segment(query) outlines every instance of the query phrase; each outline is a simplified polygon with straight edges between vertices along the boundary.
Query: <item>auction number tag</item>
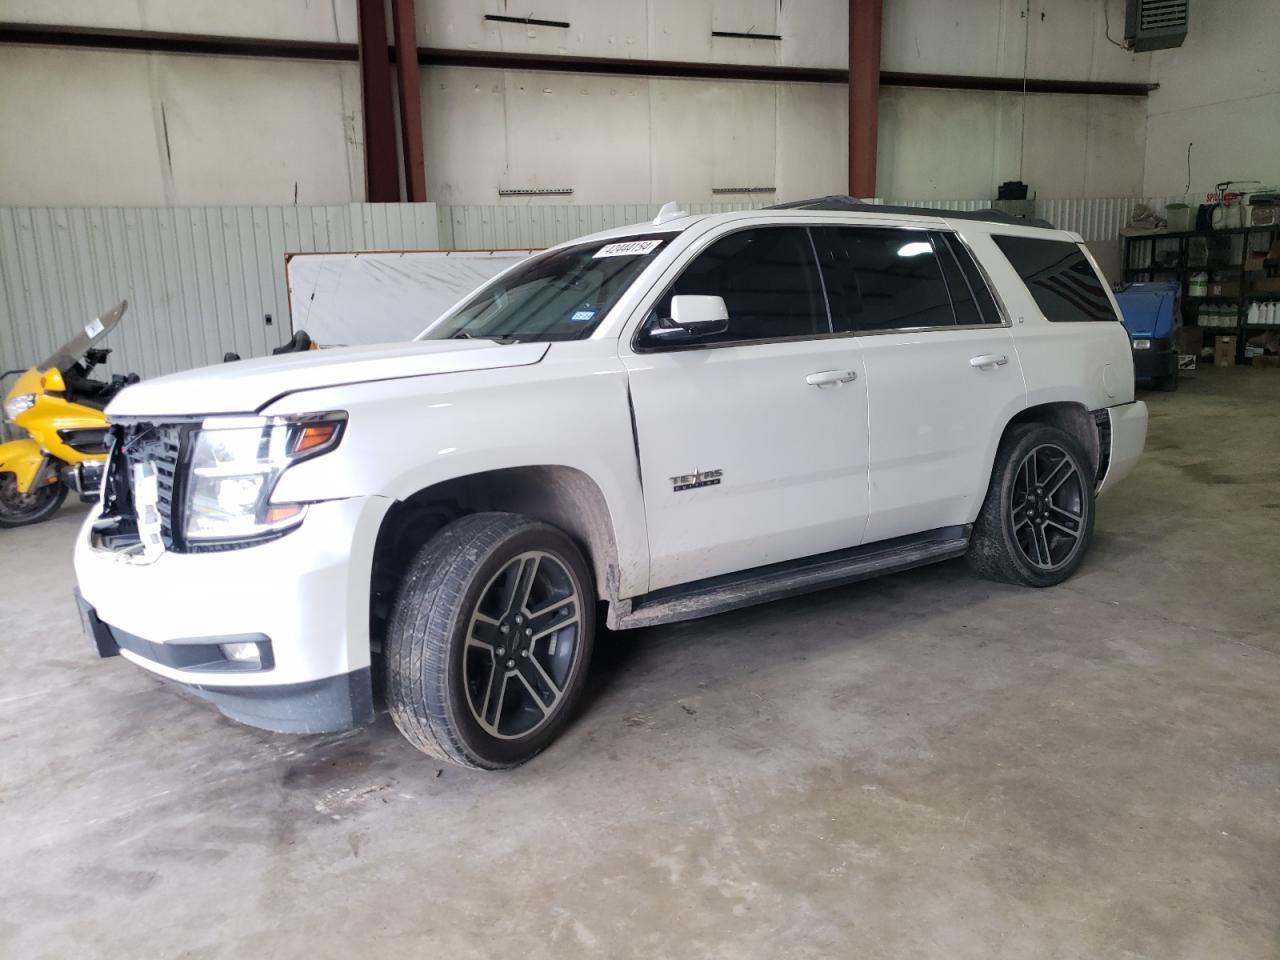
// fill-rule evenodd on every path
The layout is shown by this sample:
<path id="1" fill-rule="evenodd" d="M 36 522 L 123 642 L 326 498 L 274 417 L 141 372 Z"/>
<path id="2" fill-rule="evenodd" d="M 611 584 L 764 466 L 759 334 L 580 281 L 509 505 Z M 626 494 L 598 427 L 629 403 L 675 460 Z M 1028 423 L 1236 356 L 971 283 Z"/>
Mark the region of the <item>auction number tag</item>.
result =
<path id="1" fill-rule="evenodd" d="M 637 256 L 646 255 L 652 252 L 662 244 L 663 239 L 655 239 L 651 240 L 641 240 L 627 241 L 608 244 L 603 247 L 594 254 L 592 258 L 601 258 L 619 256 Z"/>

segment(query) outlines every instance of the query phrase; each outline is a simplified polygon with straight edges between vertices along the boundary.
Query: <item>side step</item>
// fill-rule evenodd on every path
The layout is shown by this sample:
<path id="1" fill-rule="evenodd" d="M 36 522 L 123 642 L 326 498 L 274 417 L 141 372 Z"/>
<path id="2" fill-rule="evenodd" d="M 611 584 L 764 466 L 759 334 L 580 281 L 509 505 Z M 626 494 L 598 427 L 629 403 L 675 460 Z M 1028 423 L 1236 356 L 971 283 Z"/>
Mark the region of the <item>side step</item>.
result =
<path id="1" fill-rule="evenodd" d="M 694 619 L 900 571 L 962 555 L 968 547 L 971 525 L 945 528 L 797 560 L 760 567 L 655 591 L 630 601 L 611 604 L 609 622 L 611 629 L 628 629 Z"/>

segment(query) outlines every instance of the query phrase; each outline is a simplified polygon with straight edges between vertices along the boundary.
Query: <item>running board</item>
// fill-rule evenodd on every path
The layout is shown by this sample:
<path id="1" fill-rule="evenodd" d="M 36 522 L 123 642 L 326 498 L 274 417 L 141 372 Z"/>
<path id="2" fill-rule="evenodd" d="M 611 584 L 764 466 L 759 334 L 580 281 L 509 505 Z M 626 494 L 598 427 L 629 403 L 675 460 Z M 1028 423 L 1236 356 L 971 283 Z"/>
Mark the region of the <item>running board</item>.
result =
<path id="1" fill-rule="evenodd" d="M 631 600 L 611 603 L 608 620 L 611 629 L 627 629 L 690 620 L 896 572 L 962 555 L 967 550 L 971 525 L 945 528 L 797 560 L 760 567 L 656 591 Z"/>

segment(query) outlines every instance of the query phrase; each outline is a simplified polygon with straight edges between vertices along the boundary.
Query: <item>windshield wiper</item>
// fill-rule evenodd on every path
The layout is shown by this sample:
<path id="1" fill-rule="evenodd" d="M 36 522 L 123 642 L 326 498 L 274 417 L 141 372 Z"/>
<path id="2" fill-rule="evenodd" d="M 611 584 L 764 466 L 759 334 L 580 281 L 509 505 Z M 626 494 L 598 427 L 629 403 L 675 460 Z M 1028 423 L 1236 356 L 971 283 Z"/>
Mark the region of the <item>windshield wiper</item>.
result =
<path id="1" fill-rule="evenodd" d="M 451 336 L 451 339 L 460 339 L 489 340 L 502 345 L 514 344 L 519 342 L 517 338 L 506 336 L 485 336 L 477 335 L 464 331 L 459 331 Z"/>

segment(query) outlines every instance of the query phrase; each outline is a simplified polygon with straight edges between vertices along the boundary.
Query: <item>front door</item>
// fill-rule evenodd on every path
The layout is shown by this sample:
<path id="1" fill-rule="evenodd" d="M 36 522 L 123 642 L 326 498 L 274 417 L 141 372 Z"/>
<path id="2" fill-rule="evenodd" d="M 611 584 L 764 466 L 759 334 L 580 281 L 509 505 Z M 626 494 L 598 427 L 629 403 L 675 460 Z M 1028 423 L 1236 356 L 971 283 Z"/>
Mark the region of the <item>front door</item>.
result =
<path id="1" fill-rule="evenodd" d="M 643 327 L 634 343 L 623 347 L 634 408 L 651 555 L 650 589 L 654 589 L 857 545 L 861 540 L 867 517 L 867 381 L 859 341 L 833 330 L 807 227 L 759 227 L 722 236 L 694 258 L 659 301 L 645 323 L 670 315 L 670 297 L 676 293 L 723 296 L 729 313 L 728 331 L 675 349 L 646 341 Z"/>

